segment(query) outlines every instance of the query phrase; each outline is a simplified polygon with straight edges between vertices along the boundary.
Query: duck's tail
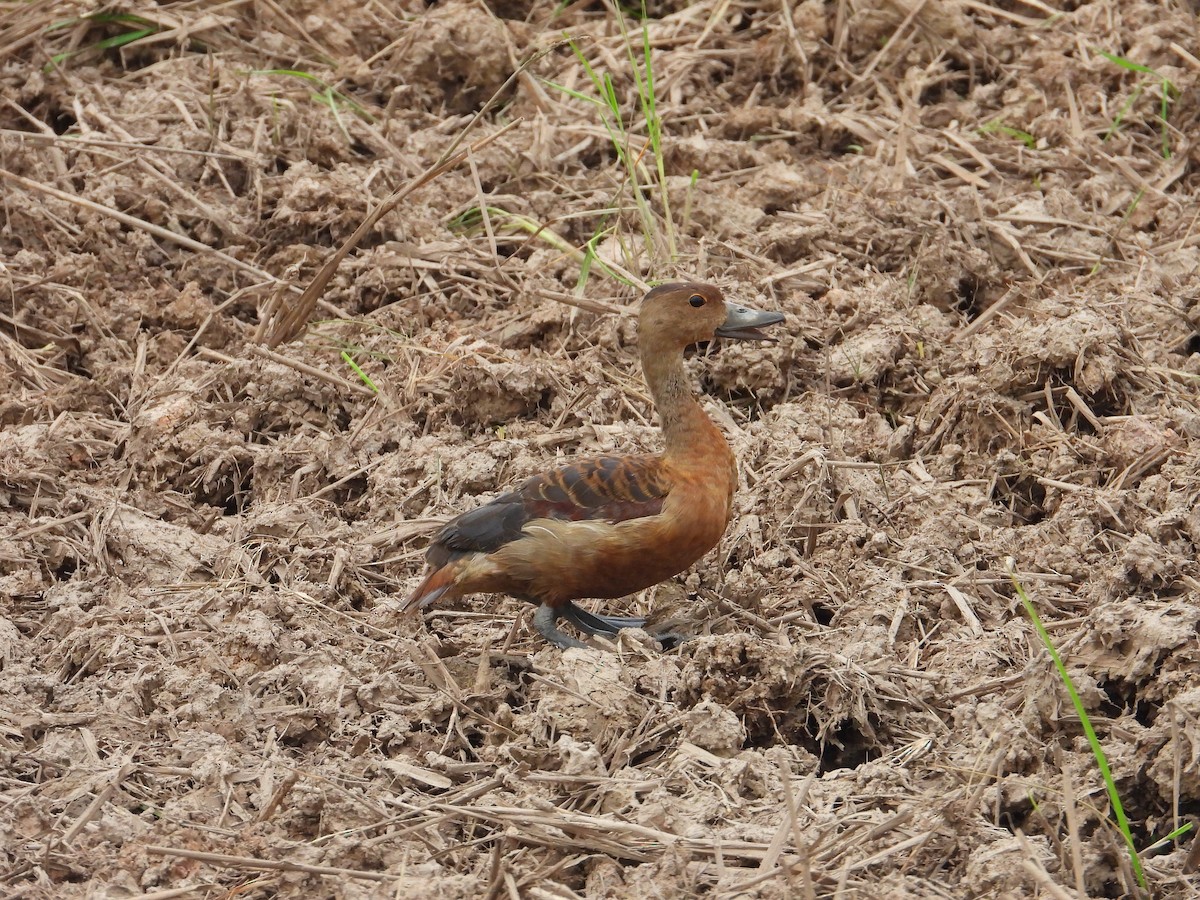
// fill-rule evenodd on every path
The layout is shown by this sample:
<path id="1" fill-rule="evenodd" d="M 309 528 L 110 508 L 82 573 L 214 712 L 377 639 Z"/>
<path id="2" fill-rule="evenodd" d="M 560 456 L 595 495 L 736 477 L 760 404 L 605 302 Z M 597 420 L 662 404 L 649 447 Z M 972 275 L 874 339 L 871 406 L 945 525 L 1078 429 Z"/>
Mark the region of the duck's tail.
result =
<path id="1" fill-rule="evenodd" d="M 408 613 L 416 610 L 425 608 L 452 592 L 456 586 L 458 568 L 453 561 L 438 568 L 434 569 L 426 576 L 409 597 L 405 604 L 403 612 Z"/>

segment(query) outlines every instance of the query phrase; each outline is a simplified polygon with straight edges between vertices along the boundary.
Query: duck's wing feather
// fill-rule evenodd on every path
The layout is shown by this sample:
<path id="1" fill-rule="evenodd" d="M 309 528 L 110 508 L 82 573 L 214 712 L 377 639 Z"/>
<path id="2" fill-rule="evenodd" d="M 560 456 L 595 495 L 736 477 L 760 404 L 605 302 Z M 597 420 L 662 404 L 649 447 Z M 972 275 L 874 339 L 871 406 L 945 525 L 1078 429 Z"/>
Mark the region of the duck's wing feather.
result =
<path id="1" fill-rule="evenodd" d="M 536 519 L 554 519 L 572 521 L 593 520 L 613 523 L 660 514 L 671 485 L 660 456 L 648 455 L 591 458 L 531 478 L 516 490 L 503 494 L 487 504 L 463 514 L 446 524 L 435 537 L 427 553 L 428 562 L 437 567 L 464 553 L 489 553 L 520 537 L 525 524 Z"/>

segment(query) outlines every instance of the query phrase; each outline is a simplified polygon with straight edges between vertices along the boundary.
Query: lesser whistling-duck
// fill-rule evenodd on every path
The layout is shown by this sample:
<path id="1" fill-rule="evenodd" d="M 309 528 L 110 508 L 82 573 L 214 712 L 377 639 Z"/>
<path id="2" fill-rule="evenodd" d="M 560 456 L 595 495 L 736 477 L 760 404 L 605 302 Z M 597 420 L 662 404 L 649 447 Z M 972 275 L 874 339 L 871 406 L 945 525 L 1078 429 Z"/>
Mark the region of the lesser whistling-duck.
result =
<path id="1" fill-rule="evenodd" d="M 583 610 L 571 601 L 586 598 L 618 598 L 649 587 L 686 569 L 717 543 L 730 520 L 737 477 L 735 458 L 724 436 L 700 407 L 686 377 L 683 361 L 686 346 L 717 337 L 742 340 L 773 340 L 757 329 L 784 321 L 783 315 L 727 303 L 717 286 L 670 282 L 651 289 L 642 302 L 637 327 L 641 364 L 663 426 L 664 453 L 589 458 L 533 477 L 517 488 L 451 520 L 436 534 L 426 554 L 431 570 L 406 602 L 406 611 L 476 592 L 504 593 L 534 604 L 533 626 L 550 642 L 562 648 L 587 646 L 556 628 L 560 617 L 586 634 L 612 636 L 621 628 L 643 627 L 645 619 L 603 616 Z"/>

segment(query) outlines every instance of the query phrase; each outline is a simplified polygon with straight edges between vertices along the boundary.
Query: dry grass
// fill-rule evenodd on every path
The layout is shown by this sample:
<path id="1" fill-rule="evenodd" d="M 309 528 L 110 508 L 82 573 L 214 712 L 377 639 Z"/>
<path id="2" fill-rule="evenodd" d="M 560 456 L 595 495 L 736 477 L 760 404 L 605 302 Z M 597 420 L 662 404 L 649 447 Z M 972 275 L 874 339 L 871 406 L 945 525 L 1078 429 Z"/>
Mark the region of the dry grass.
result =
<path id="1" fill-rule="evenodd" d="M 291 4 L 242 2 L 124 7 L 0 2 L 0 359 L 0 835 L 5 896 L 857 897 L 1134 896 L 1136 880 L 1076 716 L 1011 587 L 1010 558 L 1066 663 L 1103 743 L 1140 848 L 1151 847 L 1200 813 L 1198 660 L 1200 508 L 1200 220 L 1195 143 L 1200 46 L 1188 4 L 1099 1 L 1063 13 L 1037 1 L 651 3 L 646 23 L 664 135 L 661 185 L 615 7 L 603 4 Z M 699 352 L 691 364 L 742 463 L 737 517 L 720 547 L 689 574 L 618 605 L 699 635 L 667 655 L 629 635 L 608 652 L 550 650 L 527 629 L 518 602 L 478 597 L 413 624 L 396 616 L 435 523 L 560 457 L 657 446 L 653 411 L 635 364 L 631 313 L 644 283 L 678 274 L 718 282 L 739 298 L 789 315 L 780 345 Z M 1153 896 L 1192 897 L 1197 845 L 1190 833 L 1143 856 Z M 578 98 L 593 87 L 562 32 L 615 87 L 637 178 L 621 163 L 594 105 Z"/>

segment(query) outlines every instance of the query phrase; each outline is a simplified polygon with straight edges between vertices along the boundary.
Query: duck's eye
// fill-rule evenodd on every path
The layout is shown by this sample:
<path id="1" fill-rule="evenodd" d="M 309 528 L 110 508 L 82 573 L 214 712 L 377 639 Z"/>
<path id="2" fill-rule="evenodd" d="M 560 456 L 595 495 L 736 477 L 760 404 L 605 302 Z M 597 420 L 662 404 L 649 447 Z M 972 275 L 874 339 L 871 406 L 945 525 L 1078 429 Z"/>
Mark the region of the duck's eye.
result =
<path id="1" fill-rule="evenodd" d="M 699 308 L 705 305 L 706 301 L 704 297 L 696 293 L 689 298 L 689 304 L 695 308 Z"/>

